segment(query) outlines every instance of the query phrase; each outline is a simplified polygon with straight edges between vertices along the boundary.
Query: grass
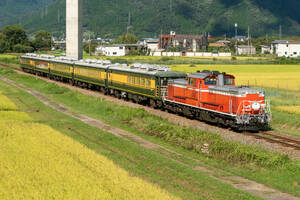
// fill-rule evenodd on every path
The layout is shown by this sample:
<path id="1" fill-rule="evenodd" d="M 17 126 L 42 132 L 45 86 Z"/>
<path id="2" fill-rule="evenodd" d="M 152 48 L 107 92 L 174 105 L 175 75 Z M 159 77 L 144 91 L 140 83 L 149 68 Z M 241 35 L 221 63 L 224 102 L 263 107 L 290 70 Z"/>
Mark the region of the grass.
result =
<path id="1" fill-rule="evenodd" d="M 0 195 L 1 199 L 99 199 L 157 199 L 180 199 L 167 193 L 156 186 L 135 177 L 131 177 L 126 171 L 118 167 L 111 161 L 105 157 L 100 155 L 80 144 L 45 125 L 34 123 L 15 123 L 17 122 L 6 123 L 0 122 L 0 137 L 2 138 L 0 142 L 1 149 L 0 154 L 2 164 L 1 169 L 1 176 L 2 180 L 0 186 Z"/>
<path id="2" fill-rule="evenodd" d="M 211 166 L 225 169 L 235 174 L 243 176 L 250 179 L 255 180 L 280 190 L 300 196 L 299 187 L 292 182 L 300 180 L 300 163 L 291 160 L 286 156 L 269 152 L 253 146 L 241 144 L 224 140 L 220 136 L 191 128 L 183 128 L 171 123 L 164 119 L 152 115 L 141 109 L 135 109 L 117 105 L 113 103 L 87 96 L 81 94 L 53 84 L 46 83 L 41 80 L 26 76 L 18 75 L 8 70 L 3 69 L 0 73 L 37 90 L 51 97 L 56 101 L 64 104 L 69 107 L 110 124 L 133 132 L 145 138 L 171 147 L 186 154 L 202 159 Z M 199 148 L 203 142 L 211 143 L 211 153 L 207 156 L 200 153 Z M 184 149 L 178 148 L 178 145 Z"/>
<path id="3" fill-rule="evenodd" d="M 37 109 L 40 111 L 27 113 L 37 122 L 52 127 L 52 129 L 45 130 L 45 125 L 39 128 L 40 131 L 34 135 L 23 135 L 25 141 L 24 146 L 34 140 L 38 141 L 37 147 L 43 146 L 43 153 L 48 144 L 52 150 L 48 153 L 46 158 L 41 157 L 41 154 L 37 154 L 36 148 L 27 152 L 31 153 L 28 159 L 32 160 L 40 158 L 39 166 L 50 165 L 36 171 L 37 173 L 53 175 L 56 181 L 57 185 L 50 184 L 52 180 L 48 180 L 43 186 L 49 186 L 49 189 L 56 189 L 53 193 L 49 192 L 44 195 L 57 195 L 61 188 L 66 189 L 64 195 L 71 195 L 62 197 L 68 199 L 81 199 L 75 196 L 80 190 L 89 191 L 102 180 L 100 176 L 86 188 L 80 186 L 87 181 L 85 175 L 89 177 L 95 174 L 96 163 L 95 159 L 104 156 L 120 167 L 129 172 L 130 176 L 135 176 L 147 181 L 156 185 L 164 190 L 163 195 L 168 192 L 170 197 L 176 196 L 183 199 L 260 199 L 245 192 L 240 191 L 227 184 L 218 181 L 210 177 L 205 173 L 193 170 L 193 166 L 200 165 L 192 160 L 187 160 L 184 158 L 180 158 L 180 162 L 174 162 L 175 155 L 164 156 L 161 152 L 156 152 L 145 149 L 139 145 L 129 141 L 121 139 L 96 128 L 90 127 L 77 120 L 71 118 L 44 105 L 31 95 L 21 91 L 1 81 L 0 82 L 0 87 L 4 90 L 4 94 L 10 97 L 21 110 L 32 110 Z M 72 190 L 73 183 L 68 182 L 67 175 L 73 170 L 75 174 L 80 169 L 83 182 L 76 186 Z M 82 144 L 84 147 L 84 152 L 93 150 L 92 158 L 76 149 L 83 149 Z M 63 165 L 66 161 L 70 166 L 64 169 L 53 162 L 56 161 Z M 25 166 L 24 171 L 21 167 L 20 172 L 26 172 L 31 170 L 31 166 Z M 74 155 L 72 160 L 66 159 L 61 160 L 58 158 L 68 156 Z M 27 159 L 27 153 L 22 151 L 20 158 Z M 63 177 L 57 177 L 51 170 L 59 172 Z M 82 155 L 80 165 L 78 163 L 77 154 Z M 62 152 L 57 152 L 61 145 L 65 146 Z M 86 196 L 89 197 L 96 192 L 92 191 Z M 69 138 L 63 137 L 58 132 L 65 134 Z M 72 144 L 62 142 L 66 141 L 70 141 L 72 137 Z M 180 163 L 189 163 L 192 167 L 184 165 Z M 75 132 L 86 135 L 88 137 L 83 137 Z M 41 131 L 43 138 L 37 137 Z M 45 179 L 39 176 L 38 182 Z M 68 127 L 72 127 L 76 132 L 70 130 Z M 158 198 L 150 198 L 153 199 L 162 199 L 162 195 Z M 105 184 L 105 187 L 110 188 L 110 185 Z M 71 187 L 73 194 L 69 193 Z M 114 172 L 113 167 L 109 172 Z M 32 181 L 37 177 L 32 176 Z M 144 195 L 149 195 L 148 190 Z M 34 186 L 30 188 L 34 192 Z M 139 191 L 143 188 L 139 188 L 135 191 Z M 72 147 L 75 142 L 76 148 Z M 42 187 L 36 184 L 35 187 Z M 78 141 L 82 145 L 77 145 Z M 9 149 L 6 145 L 4 149 Z M 52 162 L 49 158 L 54 158 Z M 75 183 L 79 179 L 74 179 Z M 19 187 L 19 182 L 15 185 Z M 134 197 L 126 199 L 135 199 Z M 32 123 L 27 127 L 30 128 Z M 117 182 L 118 178 L 113 181 Z M 30 191 L 27 196 L 31 195 Z M 10 184 L 6 182 L 2 184 Z M 101 191 L 101 187 L 97 189 Z M 36 192 L 34 195 L 40 193 Z M 176 151 L 181 149 L 175 149 Z M 0 178 L 0 184 L 2 183 Z"/>
<path id="4" fill-rule="evenodd" d="M 125 170 L 118 167 L 112 161 L 53 129 L 49 126 L 38 123 L 30 122 L 24 122 L 31 119 L 26 113 L 14 111 L 0 111 L 0 154 L 1 162 L 0 169 L 1 173 L 0 186 L 0 198 L 5 199 L 110 199 L 179 199 L 156 186 L 146 182 L 139 178 L 130 176 Z M 7 97 L 6 102 L 13 106 L 14 104 Z M 13 115 L 2 114 L 13 112 Z M 15 121 L 6 121 L 13 119 Z"/>
<path id="5" fill-rule="evenodd" d="M 278 109 L 280 111 L 286 112 L 292 114 L 300 114 L 300 106 L 279 106 L 275 108 Z"/>
<path id="6" fill-rule="evenodd" d="M 8 99 L 4 94 L 3 96 L 0 92 L 0 111 L 7 110 L 5 111 L 12 110 L 16 110 L 18 109 L 15 104 Z"/>

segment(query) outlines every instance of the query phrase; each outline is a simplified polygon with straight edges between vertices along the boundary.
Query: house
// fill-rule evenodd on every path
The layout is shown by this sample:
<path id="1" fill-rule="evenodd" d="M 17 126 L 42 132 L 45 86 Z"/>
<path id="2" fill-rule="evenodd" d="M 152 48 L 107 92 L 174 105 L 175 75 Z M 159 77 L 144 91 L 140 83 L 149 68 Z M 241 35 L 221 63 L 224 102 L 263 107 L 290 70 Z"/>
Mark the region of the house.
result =
<path id="1" fill-rule="evenodd" d="M 114 45 L 105 46 L 101 45 L 96 48 L 96 53 L 97 55 L 114 56 L 124 56 L 129 54 L 132 52 L 144 51 L 144 46 L 139 44 L 112 44 Z"/>
<path id="2" fill-rule="evenodd" d="M 262 45 L 260 46 L 261 48 L 261 54 L 264 54 L 271 53 L 271 47 L 266 45 Z"/>
<path id="3" fill-rule="evenodd" d="M 140 44 L 144 46 L 144 47 L 148 52 L 149 48 L 151 52 L 153 52 L 158 51 L 159 47 L 159 38 L 143 38 L 140 42 Z"/>
<path id="4" fill-rule="evenodd" d="M 271 53 L 277 54 L 278 57 L 299 57 L 300 55 L 300 41 L 292 40 L 276 40 L 272 42 L 271 47 Z"/>
<path id="5" fill-rule="evenodd" d="M 169 35 L 160 35 L 159 38 L 159 48 L 162 49 L 169 50 L 167 49 L 172 49 L 172 51 L 191 52 L 196 52 L 204 48 L 206 49 L 208 45 L 208 41 L 207 34 L 201 35 L 178 35 L 173 31 L 171 31 Z"/>
<path id="6" fill-rule="evenodd" d="M 247 41 L 249 39 L 245 36 L 236 36 L 231 39 L 236 40 L 238 41 L 241 42 Z"/>
<path id="7" fill-rule="evenodd" d="M 238 45 L 236 48 L 238 49 L 236 49 L 237 51 L 237 55 L 252 55 L 256 54 L 256 48 L 253 46 L 242 45 Z"/>

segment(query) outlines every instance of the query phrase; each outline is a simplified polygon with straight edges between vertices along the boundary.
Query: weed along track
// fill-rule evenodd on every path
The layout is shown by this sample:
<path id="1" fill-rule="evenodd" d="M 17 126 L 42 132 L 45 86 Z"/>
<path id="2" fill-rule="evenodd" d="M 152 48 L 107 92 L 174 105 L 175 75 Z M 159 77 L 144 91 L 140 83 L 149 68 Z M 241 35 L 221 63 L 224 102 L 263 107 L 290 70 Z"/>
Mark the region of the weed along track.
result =
<path id="1" fill-rule="evenodd" d="M 213 168 L 208 169 L 201 166 L 202 162 L 202 161 L 189 157 L 165 147 L 152 142 L 142 138 L 134 134 L 124 130 L 117 128 L 111 126 L 101 121 L 76 112 L 62 105 L 56 103 L 49 99 L 47 96 L 25 86 L 3 77 L 0 77 L 1 80 L 6 82 L 11 85 L 20 89 L 36 97 L 40 101 L 44 104 L 52 108 L 57 111 L 61 112 L 71 117 L 79 120 L 90 126 L 95 127 L 99 129 L 104 130 L 124 140 L 130 140 L 149 150 L 159 152 L 167 158 L 172 160 L 177 163 L 181 165 L 186 167 L 190 167 L 196 171 L 200 171 L 207 174 L 213 178 L 221 182 L 226 183 L 230 185 L 235 188 L 266 199 L 284 199 L 299 200 L 300 198 L 291 195 L 286 193 L 281 192 L 277 190 L 251 180 L 237 176 L 233 175 L 227 176 L 219 176 L 220 169 L 215 169 L 219 173 L 212 171 Z M 85 138 L 91 142 L 100 145 L 106 145 L 106 144 L 82 132 L 76 130 L 69 126 L 67 126 L 67 129 L 84 138 Z M 200 166 L 194 166 L 188 163 L 183 162 L 177 157 L 183 157 L 186 159 L 190 159 L 198 163 Z M 170 155 L 174 155 L 176 157 L 170 158 Z M 110 150 L 115 151 L 115 148 Z M 126 155 L 123 156 L 126 158 Z M 129 160 L 132 158 L 128 158 Z"/>
<path id="2" fill-rule="evenodd" d="M 32 75 L 32 74 L 25 73 L 19 68 L 15 66 L 6 64 L 0 64 L 2 66 L 7 68 L 11 68 L 23 74 L 36 77 L 43 80 L 67 87 L 73 90 L 76 90 L 88 95 L 95 96 L 120 104 L 136 108 L 142 108 L 151 113 L 163 118 L 167 118 L 171 122 L 173 122 L 182 126 L 188 126 L 196 128 L 201 130 L 213 132 L 220 134 L 226 139 L 238 141 L 247 144 L 259 145 L 261 147 L 269 149 L 273 151 L 283 152 L 297 159 L 300 159 L 300 145 L 298 141 L 279 133 L 269 132 L 252 133 L 252 132 L 237 133 L 228 129 L 214 126 L 197 120 L 193 120 L 174 114 L 144 106 L 139 104 L 133 103 L 116 98 L 112 96 L 106 95 L 96 91 L 85 89 L 71 85 L 66 83 L 54 81 L 44 77 Z"/>

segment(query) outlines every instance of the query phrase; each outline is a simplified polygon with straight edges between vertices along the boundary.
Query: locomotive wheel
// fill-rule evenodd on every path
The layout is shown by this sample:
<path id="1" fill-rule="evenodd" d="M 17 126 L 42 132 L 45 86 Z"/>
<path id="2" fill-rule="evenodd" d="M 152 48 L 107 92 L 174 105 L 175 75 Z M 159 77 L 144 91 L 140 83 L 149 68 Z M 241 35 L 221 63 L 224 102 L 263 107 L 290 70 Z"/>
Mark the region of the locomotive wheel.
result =
<path id="1" fill-rule="evenodd" d="M 155 100 L 151 99 L 150 100 L 150 107 L 156 109 L 157 108 L 157 104 Z"/>

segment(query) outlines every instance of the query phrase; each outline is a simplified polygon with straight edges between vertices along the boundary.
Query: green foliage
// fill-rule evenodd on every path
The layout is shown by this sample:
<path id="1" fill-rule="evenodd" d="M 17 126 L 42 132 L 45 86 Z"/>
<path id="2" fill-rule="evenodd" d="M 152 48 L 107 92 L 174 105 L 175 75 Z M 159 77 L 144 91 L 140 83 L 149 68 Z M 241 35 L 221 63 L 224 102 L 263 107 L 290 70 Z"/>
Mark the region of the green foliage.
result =
<path id="1" fill-rule="evenodd" d="M 13 52 L 18 53 L 24 53 L 33 52 L 34 48 L 33 50 L 33 47 L 24 45 L 22 44 L 18 44 L 13 47 Z"/>
<path id="2" fill-rule="evenodd" d="M 125 34 L 120 35 L 114 43 L 117 44 L 136 44 L 138 40 L 136 36 L 132 34 L 127 34 L 123 33 Z"/>
<path id="3" fill-rule="evenodd" d="M 96 47 L 97 49 L 98 44 L 97 42 L 92 40 L 89 44 L 89 42 L 83 44 L 85 45 L 83 47 L 85 52 L 88 53 L 92 54 L 95 53 Z"/>
<path id="4" fill-rule="evenodd" d="M 15 45 L 19 44 L 24 45 L 28 45 L 28 39 L 25 30 L 19 25 L 11 25 L 13 26 L 8 26 L 6 27 L 1 31 L 2 39 L 0 39 L 0 40 L 4 40 L 6 42 L 2 42 L 2 46 L 0 43 L 0 47 L 4 53 L 5 52 L 13 51 Z"/>
<path id="5" fill-rule="evenodd" d="M 0 38 L 0 53 L 4 53 L 8 51 L 9 49 L 9 45 L 8 41 L 3 38 Z"/>
<path id="6" fill-rule="evenodd" d="M 42 51 L 46 51 L 51 50 L 52 44 L 52 37 L 50 33 L 44 30 L 39 30 L 35 35 L 35 37 L 33 41 L 33 45 L 35 49 L 35 50 Z"/>

